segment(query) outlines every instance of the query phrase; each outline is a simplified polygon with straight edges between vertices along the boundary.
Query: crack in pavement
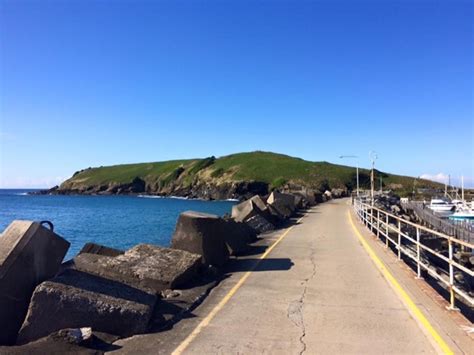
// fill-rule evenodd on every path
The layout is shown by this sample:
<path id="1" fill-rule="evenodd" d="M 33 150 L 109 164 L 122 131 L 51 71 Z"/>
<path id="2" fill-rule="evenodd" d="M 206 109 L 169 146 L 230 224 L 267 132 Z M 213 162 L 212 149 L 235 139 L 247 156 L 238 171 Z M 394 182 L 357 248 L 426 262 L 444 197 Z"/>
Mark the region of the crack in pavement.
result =
<path id="1" fill-rule="evenodd" d="M 316 271 L 316 266 L 314 258 L 315 250 L 313 246 L 311 246 L 310 260 L 312 264 L 312 272 L 310 276 L 302 281 L 301 283 L 304 287 L 301 295 L 299 299 L 291 302 L 288 308 L 287 316 L 294 325 L 301 329 L 302 333 L 299 340 L 303 349 L 298 353 L 301 355 L 306 351 L 306 344 L 304 340 L 306 333 L 305 325 L 304 321 L 303 312 L 304 302 L 306 294 L 309 281 L 315 277 Z"/>

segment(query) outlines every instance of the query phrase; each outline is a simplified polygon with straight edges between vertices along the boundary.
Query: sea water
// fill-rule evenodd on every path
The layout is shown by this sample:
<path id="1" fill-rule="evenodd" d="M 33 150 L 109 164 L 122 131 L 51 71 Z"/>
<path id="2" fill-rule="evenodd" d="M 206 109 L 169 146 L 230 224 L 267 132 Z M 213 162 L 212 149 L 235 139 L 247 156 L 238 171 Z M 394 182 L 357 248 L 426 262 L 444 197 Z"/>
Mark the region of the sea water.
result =
<path id="1" fill-rule="evenodd" d="M 168 247 L 180 212 L 191 210 L 221 215 L 231 212 L 231 208 L 235 201 L 212 201 L 190 200 L 175 198 L 151 198 L 147 196 L 83 196 L 61 195 L 32 195 L 28 194 L 31 190 L 0 189 L 0 233 L 14 220 L 17 219 L 39 221 L 46 220 L 53 222 L 55 232 L 72 243 L 65 260 L 75 256 L 85 243 L 92 242 L 111 247 L 125 250 L 139 243 L 147 243 Z"/>

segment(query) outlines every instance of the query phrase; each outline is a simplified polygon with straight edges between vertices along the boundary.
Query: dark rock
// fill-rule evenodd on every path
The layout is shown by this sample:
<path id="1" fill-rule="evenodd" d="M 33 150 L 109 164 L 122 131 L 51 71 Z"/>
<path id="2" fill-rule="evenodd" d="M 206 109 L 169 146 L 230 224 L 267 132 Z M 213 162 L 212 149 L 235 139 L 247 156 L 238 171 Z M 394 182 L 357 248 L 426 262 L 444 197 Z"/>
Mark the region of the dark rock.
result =
<path id="1" fill-rule="evenodd" d="M 55 275 L 58 270 L 70 244 L 65 240 L 39 223 L 28 221 L 13 221 L 3 233 L 0 240 L 0 344 L 13 344 L 26 314 L 31 296 L 36 286 L 43 281 Z"/>
<path id="2" fill-rule="evenodd" d="M 152 314 L 157 297 L 150 294 L 124 284 L 75 270 L 68 270 L 58 276 L 37 286 L 33 294 L 26 318 L 18 335 L 18 343 L 23 344 L 33 341 L 59 330 L 67 328 L 74 328 L 91 327 L 95 330 L 125 337 L 145 332 Z"/>
<path id="3" fill-rule="evenodd" d="M 202 255 L 204 263 L 212 265 L 221 266 L 228 260 L 229 254 L 224 237 L 222 234 L 224 220 L 218 216 L 209 214 L 191 211 L 181 213 L 179 217 L 171 243 L 171 248 L 188 251 L 197 254 Z"/>
<path id="4" fill-rule="evenodd" d="M 193 278 L 197 273 L 201 264 L 201 256 L 186 251 L 168 248 L 163 248 L 147 244 L 140 244 L 125 252 L 124 254 L 113 257 L 85 253 L 74 257 L 71 268 L 132 286 L 148 292 L 156 294 L 166 289 L 179 287 Z"/>
<path id="5" fill-rule="evenodd" d="M 106 256 L 112 256 L 112 257 L 124 254 L 124 251 L 108 247 L 93 243 L 86 243 L 80 251 L 79 254 L 87 253 L 92 254 L 94 254 Z"/>

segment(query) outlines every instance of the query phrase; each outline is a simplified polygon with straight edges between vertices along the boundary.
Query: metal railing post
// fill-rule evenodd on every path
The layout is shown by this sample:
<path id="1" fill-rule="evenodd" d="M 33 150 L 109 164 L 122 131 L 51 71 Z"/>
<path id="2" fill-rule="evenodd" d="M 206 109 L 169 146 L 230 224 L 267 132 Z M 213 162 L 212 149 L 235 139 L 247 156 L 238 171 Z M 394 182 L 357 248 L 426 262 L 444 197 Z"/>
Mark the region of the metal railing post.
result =
<path id="1" fill-rule="evenodd" d="M 375 229 L 374 225 L 374 221 L 375 217 L 374 214 L 374 210 L 371 206 L 371 227 L 372 235 L 373 233 L 375 236 L 374 227 Z"/>
<path id="2" fill-rule="evenodd" d="M 458 310 L 458 309 L 455 305 L 455 300 L 454 281 L 454 277 L 453 256 L 453 247 L 451 237 L 448 239 L 449 259 L 449 281 L 450 301 L 450 306 L 447 308 L 450 310 Z"/>
<path id="3" fill-rule="evenodd" d="M 401 222 L 402 221 L 398 220 L 398 259 L 401 260 Z"/>
<path id="4" fill-rule="evenodd" d="M 421 278 L 421 274 L 420 257 L 420 231 L 418 227 L 416 229 L 416 243 L 417 261 L 417 278 Z"/>
<path id="5" fill-rule="evenodd" d="M 380 212 L 381 211 L 377 210 L 377 221 L 376 226 L 377 238 L 379 238 L 380 230 Z"/>
<path id="6" fill-rule="evenodd" d="M 389 246 L 389 231 L 388 224 L 389 218 L 388 213 L 385 213 L 385 226 L 386 242 L 386 248 L 390 247 Z"/>

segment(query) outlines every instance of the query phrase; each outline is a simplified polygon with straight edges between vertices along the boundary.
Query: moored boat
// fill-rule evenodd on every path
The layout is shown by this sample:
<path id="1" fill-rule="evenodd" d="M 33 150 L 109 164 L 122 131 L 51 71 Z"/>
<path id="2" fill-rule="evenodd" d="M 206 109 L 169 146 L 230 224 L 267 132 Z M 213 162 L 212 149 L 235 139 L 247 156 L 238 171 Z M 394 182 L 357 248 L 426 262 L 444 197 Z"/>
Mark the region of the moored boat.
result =
<path id="1" fill-rule="evenodd" d="M 447 201 L 442 199 L 432 199 L 430 203 L 427 207 L 431 209 L 432 211 L 437 212 L 447 212 L 454 211 L 456 207 L 453 203 Z"/>

